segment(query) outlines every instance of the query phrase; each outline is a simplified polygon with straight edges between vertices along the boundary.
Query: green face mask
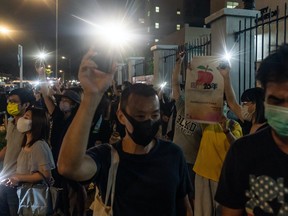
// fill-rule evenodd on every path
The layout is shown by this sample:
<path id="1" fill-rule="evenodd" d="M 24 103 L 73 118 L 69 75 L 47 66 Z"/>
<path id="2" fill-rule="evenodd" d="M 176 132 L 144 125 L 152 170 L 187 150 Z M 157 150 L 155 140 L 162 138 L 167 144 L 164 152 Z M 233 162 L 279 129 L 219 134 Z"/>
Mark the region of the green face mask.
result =
<path id="1" fill-rule="evenodd" d="M 269 125 L 274 129 L 277 134 L 281 136 L 288 137 L 288 108 L 283 107 L 279 106 L 272 105 L 265 103 L 265 116 Z"/>

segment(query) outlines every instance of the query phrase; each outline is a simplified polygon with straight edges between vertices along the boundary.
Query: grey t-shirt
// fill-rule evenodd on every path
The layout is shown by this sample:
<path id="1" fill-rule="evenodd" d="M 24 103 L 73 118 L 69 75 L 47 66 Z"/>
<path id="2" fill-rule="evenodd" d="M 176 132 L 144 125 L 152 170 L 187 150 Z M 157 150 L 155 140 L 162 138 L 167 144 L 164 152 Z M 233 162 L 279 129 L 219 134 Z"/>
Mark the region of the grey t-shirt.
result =
<path id="1" fill-rule="evenodd" d="M 180 96 L 179 98 L 176 102 L 177 116 L 176 114 L 174 137 L 173 142 L 179 146 L 182 150 L 184 154 L 187 163 L 193 164 L 195 163 L 199 147 L 202 135 L 202 133 L 201 124 L 185 119 L 185 106 L 184 101 Z"/>
<path id="2" fill-rule="evenodd" d="M 24 134 L 19 132 L 17 129 L 16 125 L 13 118 L 9 118 L 8 121 L 6 137 L 7 143 L 5 156 L 3 164 L 3 168 L 0 174 L 0 180 L 6 179 L 7 178 L 16 173 L 17 160 L 18 156 L 21 150 L 21 147 L 24 136 Z"/>
<path id="3" fill-rule="evenodd" d="M 41 171 L 41 172 L 54 169 L 55 168 L 55 164 L 53 158 L 51 150 L 46 142 L 42 140 L 38 140 L 32 145 L 28 151 L 23 149 L 21 151 L 18 157 L 17 162 L 17 166 L 16 173 L 19 174 L 30 174 L 36 171 Z"/>

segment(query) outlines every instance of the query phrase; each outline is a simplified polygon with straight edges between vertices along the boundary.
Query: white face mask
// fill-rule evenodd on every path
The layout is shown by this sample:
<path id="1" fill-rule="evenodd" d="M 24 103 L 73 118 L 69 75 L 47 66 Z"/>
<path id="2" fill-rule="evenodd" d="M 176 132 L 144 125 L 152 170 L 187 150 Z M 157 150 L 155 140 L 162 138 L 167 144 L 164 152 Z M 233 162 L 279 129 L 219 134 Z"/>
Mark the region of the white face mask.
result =
<path id="1" fill-rule="evenodd" d="M 241 106 L 241 112 L 242 118 L 246 121 L 247 121 L 251 122 L 252 120 L 252 119 L 254 112 L 250 113 L 249 114 L 248 107 L 249 106 L 243 105 L 245 106 Z"/>
<path id="2" fill-rule="evenodd" d="M 22 117 L 18 119 L 17 124 L 17 130 L 22 133 L 24 133 L 31 130 L 32 124 L 32 120 L 26 119 L 23 117 Z"/>

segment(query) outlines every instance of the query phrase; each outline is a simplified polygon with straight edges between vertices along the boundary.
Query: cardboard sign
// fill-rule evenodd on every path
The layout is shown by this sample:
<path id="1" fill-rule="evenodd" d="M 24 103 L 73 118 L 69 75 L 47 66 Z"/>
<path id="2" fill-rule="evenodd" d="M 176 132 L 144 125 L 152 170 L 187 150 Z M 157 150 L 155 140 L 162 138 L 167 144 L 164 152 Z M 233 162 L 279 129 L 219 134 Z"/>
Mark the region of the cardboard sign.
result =
<path id="1" fill-rule="evenodd" d="M 221 120 L 223 106 L 224 84 L 223 78 L 217 68 L 219 64 L 217 57 L 211 56 L 200 56 L 198 57 L 194 57 L 190 64 L 190 69 L 188 68 L 186 72 L 185 97 L 185 114 L 186 118 L 197 122 L 204 123 L 217 123 Z"/>

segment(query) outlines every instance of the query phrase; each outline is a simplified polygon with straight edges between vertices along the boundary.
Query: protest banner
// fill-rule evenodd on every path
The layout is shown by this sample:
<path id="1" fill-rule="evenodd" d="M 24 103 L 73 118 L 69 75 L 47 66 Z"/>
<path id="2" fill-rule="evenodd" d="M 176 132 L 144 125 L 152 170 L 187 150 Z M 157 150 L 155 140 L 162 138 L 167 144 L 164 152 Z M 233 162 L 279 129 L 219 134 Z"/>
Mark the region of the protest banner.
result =
<path id="1" fill-rule="evenodd" d="M 185 97 L 185 115 L 186 119 L 190 119 L 196 122 L 203 123 L 217 123 L 221 120 L 223 106 L 224 82 L 223 78 L 217 68 L 219 64 L 219 58 L 212 56 L 200 56 L 198 57 L 194 57 L 189 66 L 186 72 Z"/>

